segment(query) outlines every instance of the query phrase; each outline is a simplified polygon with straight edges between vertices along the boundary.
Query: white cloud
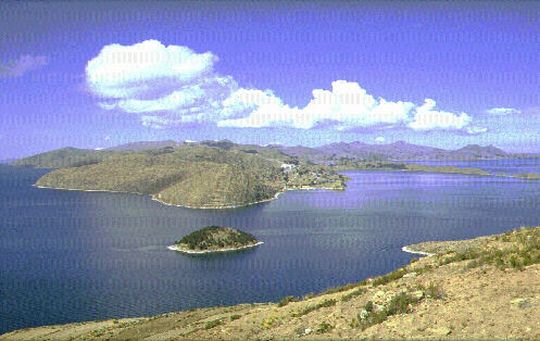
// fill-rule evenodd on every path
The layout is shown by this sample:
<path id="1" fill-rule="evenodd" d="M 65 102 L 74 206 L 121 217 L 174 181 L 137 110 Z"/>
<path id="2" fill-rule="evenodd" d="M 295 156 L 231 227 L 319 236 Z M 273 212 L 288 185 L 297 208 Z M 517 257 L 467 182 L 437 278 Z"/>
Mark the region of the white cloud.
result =
<path id="1" fill-rule="evenodd" d="M 314 89 L 310 100 L 304 107 L 291 107 L 270 90 L 240 88 L 231 76 L 220 75 L 213 70 L 218 58 L 210 52 L 198 53 L 187 47 L 172 45 L 166 46 L 156 40 L 148 40 L 129 46 L 114 44 L 104 46 L 97 56 L 88 62 L 86 68 L 86 77 L 88 88 L 99 100 L 98 105 L 105 110 L 117 110 L 138 115 L 143 125 L 156 128 L 198 123 L 211 123 L 221 127 L 247 127 L 252 128 L 275 127 L 287 127 L 301 129 L 311 129 L 319 127 L 331 127 L 339 132 L 355 129 L 402 127 L 418 131 L 439 130 L 457 130 L 472 134 L 484 133 L 483 128 L 471 127 L 472 118 L 467 114 L 435 110 L 435 101 L 427 98 L 422 106 L 406 101 L 392 101 L 371 95 L 357 83 L 341 80 L 332 81 L 331 89 Z"/>
<path id="2" fill-rule="evenodd" d="M 221 111 L 221 103 L 238 86 L 231 77 L 218 75 L 213 70 L 213 65 L 219 59 L 210 52 L 197 53 L 187 47 L 171 45 L 165 46 L 156 40 L 149 40 L 129 46 L 115 44 L 104 46 L 98 55 L 86 64 L 86 81 L 91 92 L 100 99 L 99 106 L 106 110 L 120 110 L 125 112 L 145 115 L 141 118 L 144 125 L 153 127 L 171 125 L 181 122 L 207 121 L 216 120 Z"/>
<path id="3" fill-rule="evenodd" d="M 518 114 L 522 112 L 519 109 L 511 108 L 497 107 L 499 108 L 492 108 L 485 111 L 489 114 L 496 115 Z"/>
<path id="4" fill-rule="evenodd" d="M 467 127 L 465 131 L 466 131 L 467 134 L 472 135 L 477 135 L 485 133 L 488 131 L 488 128 L 484 127 L 480 127 L 472 126 L 471 127 Z"/>
<path id="5" fill-rule="evenodd" d="M 375 138 L 375 142 L 378 144 L 381 144 L 385 142 L 386 140 L 383 136 L 379 136 Z"/>
<path id="6" fill-rule="evenodd" d="M 414 108 L 414 104 L 409 102 L 389 102 L 382 98 L 376 99 L 370 95 L 358 83 L 340 80 L 332 82 L 332 90 L 316 89 L 311 92 L 313 97 L 304 108 L 292 107 L 285 104 L 269 90 L 264 91 L 253 89 L 240 89 L 231 95 L 224 103 L 224 113 L 231 116 L 243 113 L 245 117 L 222 120 L 218 122 L 218 126 L 227 127 L 267 127 L 284 126 L 303 129 L 310 129 L 325 124 L 333 124 L 339 129 L 344 130 L 359 127 L 368 127 L 399 124 L 405 122 L 408 118 L 409 112 Z"/>
<path id="7" fill-rule="evenodd" d="M 436 106 L 436 102 L 430 98 L 426 99 L 423 105 L 415 108 L 413 119 L 408 125 L 411 129 L 419 131 L 436 130 L 460 130 L 465 128 L 472 122 L 472 117 L 465 113 L 456 114 L 451 112 L 434 110 Z"/>

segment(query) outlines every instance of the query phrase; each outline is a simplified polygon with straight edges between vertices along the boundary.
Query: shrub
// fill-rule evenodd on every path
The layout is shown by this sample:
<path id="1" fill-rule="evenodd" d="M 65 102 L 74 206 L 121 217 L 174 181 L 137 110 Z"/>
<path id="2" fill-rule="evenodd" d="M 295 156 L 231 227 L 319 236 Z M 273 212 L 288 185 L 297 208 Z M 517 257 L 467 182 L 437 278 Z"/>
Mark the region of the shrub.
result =
<path id="1" fill-rule="evenodd" d="M 426 289 L 426 296 L 435 299 L 441 299 L 444 297 L 444 293 L 442 289 L 439 285 L 432 283 L 430 283 L 428 287 Z"/>
<path id="2" fill-rule="evenodd" d="M 419 300 L 407 293 L 401 292 L 393 297 L 383 310 L 375 311 L 373 302 L 369 301 L 365 304 L 363 313 L 358 314 L 357 322 L 353 324 L 359 326 L 363 330 L 373 325 L 381 323 L 385 321 L 390 316 L 410 312 L 410 305 L 416 304 Z"/>
<path id="3" fill-rule="evenodd" d="M 319 334 L 323 334 L 328 332 L 335 328 L 334 327 L 334 326 L 326 322 L 321 322 L 323 323 L 320 323 L 316 330 L 317 333 Z"/>
<path id="4" fill-rule="evenodd" d="M 283 298 L 278 302 L 278 307 L 282 307 L 285 306 L 291 302 L 299 301 L 298 300 L 296 297 L 292 296 L 287 296 Z"/>
<path id="5" fill-rule="evenodd" d="M 216 319 L 218 320 L 209 321 L 206 323 L 204 328 L 207 329 L 205 330 L 211 329 L 224 323 L 223 322 L 221 319 Z"/>

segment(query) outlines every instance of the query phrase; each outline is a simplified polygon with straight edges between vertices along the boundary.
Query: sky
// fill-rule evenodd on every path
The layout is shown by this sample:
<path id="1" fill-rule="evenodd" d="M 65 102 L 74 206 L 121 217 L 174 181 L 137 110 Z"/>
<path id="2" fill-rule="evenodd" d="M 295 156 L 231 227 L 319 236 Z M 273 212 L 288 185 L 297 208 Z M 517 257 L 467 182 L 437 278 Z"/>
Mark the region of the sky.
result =
<path id="1" fill-rule="evenodd" d="M 227 139 L 242 143 L 298 145 L 314 146 L 337 142 L 391 143 L 402 140 L 413 143 L 452 149 L 469 144 L 495 145 L 509 151 L 540 152 L 540 2 L 368 2 L 266 2 L 262 1 L 206 2 L 20 2 L 2 1 L 0 7 L 0 160 L 20 157 L 61 147 L 104 148 L 133 141 Z"/>

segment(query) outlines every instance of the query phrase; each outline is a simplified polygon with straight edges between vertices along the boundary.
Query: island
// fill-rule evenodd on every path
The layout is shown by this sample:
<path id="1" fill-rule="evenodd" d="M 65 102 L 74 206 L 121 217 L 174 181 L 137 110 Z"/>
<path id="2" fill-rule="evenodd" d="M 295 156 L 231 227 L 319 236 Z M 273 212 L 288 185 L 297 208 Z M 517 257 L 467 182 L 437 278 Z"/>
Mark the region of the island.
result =
<path id="1" fill-rule="evenodd" d="M 189 234 L 177 241 L 172 245 L 168 247 L 171 250 L 191 254 L 199 254 L 235 251 L 255 247 L 264 243 L 256 239 L 253 235 L 233 228 L 217 226 L 208 226 Z"/>

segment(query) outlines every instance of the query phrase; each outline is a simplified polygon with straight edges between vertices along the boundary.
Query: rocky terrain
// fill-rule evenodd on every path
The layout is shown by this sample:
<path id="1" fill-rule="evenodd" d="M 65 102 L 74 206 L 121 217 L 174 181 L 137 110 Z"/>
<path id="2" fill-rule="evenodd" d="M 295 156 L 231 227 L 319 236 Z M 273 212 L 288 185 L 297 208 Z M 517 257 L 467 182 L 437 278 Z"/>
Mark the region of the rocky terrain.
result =
<path id="1" fill-rule="evenodd" d="M 500 235 L 479 238 L 467 241 L 433 242 L 410 245 L 409 249 L 434 254 L 414 261 L 406 266 L 386 275 L 328 290 L 323 293 L 300 298 L 286 297 L 277 303 L 245 304 L 228 307 L 198 309 L 149 317 L 87 322 L 27 329 L 11 332 L 0 337 L 5 340 L 90 340 L 115 339 L 182 340 L 205 339 L 239 340 L 252 339 L 397 339 L 540 339 L 540 272 L 540 227 L 516 230 Z"/>

